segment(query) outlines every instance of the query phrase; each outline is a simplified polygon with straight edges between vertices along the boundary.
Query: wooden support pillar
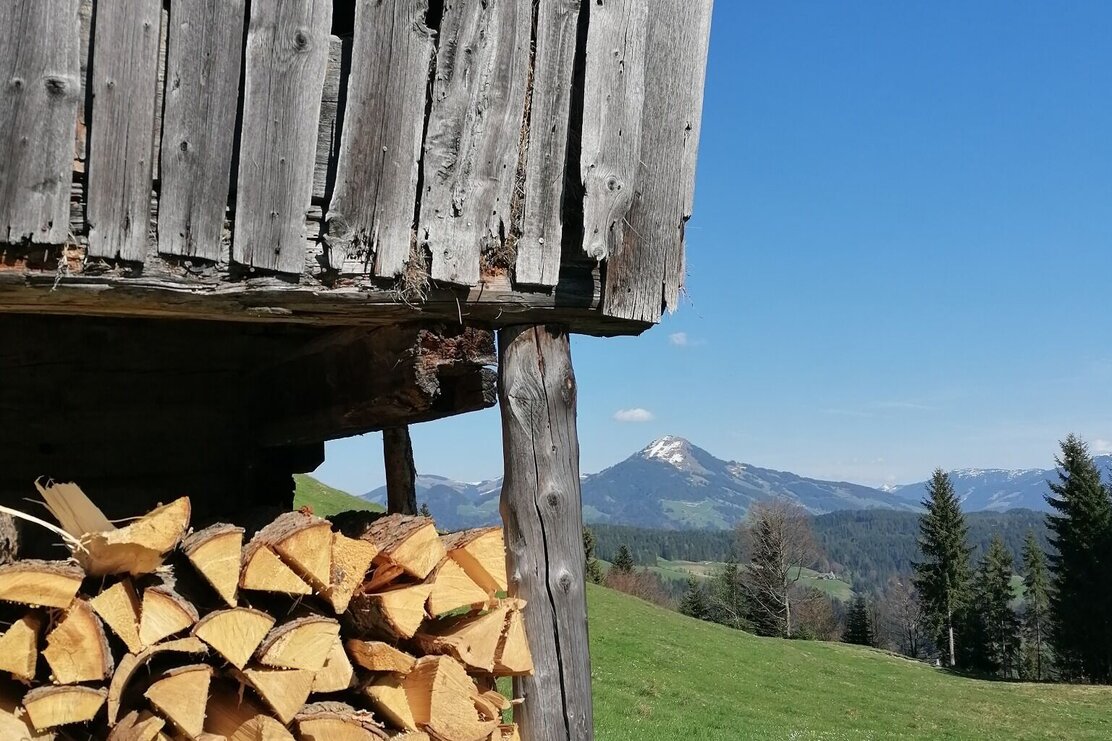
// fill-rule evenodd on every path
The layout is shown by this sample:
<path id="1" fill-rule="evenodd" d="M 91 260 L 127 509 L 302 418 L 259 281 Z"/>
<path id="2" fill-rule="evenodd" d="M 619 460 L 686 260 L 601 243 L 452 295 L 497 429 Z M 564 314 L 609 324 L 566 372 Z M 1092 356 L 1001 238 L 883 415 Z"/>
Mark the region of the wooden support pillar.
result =
<path id="1" fill-rule="evenodd" d="M 526 627 L 536 674 L 515 680 L 515 695 L 525 700 L 515 713 L 525 741 L 581 741 L 594 738 L 582 539 L 582 518 L 576 414 L 576 388 L 566 327 L 526 326 L 503 329 L 499 336 L 499 392 L 503 429 L 505 478 L 501 496 L 511 593 L 527 600 Z"/>
<path id="2" fill-rule="evenodd" d="M 387 508 L 389 513 L 413 515 L 417 514 L 415 483 L 416 474 L 411 439 L 408 425 L 383 429 L 383 440 L 387 495 Z"/>

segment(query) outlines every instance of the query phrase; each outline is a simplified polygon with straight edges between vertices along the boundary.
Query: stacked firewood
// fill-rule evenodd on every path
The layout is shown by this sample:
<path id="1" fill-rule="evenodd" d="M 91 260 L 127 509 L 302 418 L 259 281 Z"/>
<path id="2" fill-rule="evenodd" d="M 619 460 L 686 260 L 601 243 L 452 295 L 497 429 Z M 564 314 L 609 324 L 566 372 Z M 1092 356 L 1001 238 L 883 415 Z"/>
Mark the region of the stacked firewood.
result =
<path id="1" fill-rule="evenodd" d="M 508 597 L 503 536 L 498 527 L 439 535 L 431 518 L 349 512 L 331 522 L 306 511 L 286 512 L 252 532 L 240 525 L 217 524 L 190 532 L 190 499 L 182 497 L 118 528 L 72 483 L 39 487 L 74 555 L 66 561 L 20 560 L 0 567 L 0 597 L 6 629 L 0 636 L 0 670 L 13 678 L 0 688 L 0 738 L 149 740 L 160 739 L 349 741 L 386 738 L 452 741 L 501 741 L 519 738 L 514 724 L 503 721 L 513 706 L 495 687 L 496 677 L 528 675 L 534 669 L 525 636 L 522 601 Z"/>

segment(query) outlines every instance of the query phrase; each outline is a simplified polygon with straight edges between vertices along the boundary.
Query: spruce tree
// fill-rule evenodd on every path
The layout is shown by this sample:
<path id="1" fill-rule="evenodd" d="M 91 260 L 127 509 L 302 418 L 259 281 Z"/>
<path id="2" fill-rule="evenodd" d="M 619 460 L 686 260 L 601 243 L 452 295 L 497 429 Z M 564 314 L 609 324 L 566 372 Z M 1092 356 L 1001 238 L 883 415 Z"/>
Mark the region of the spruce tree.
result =
<path id="1" fill-rule="evenodd" d="M 1023 652 L 1023 670 L 1024 678 L 1042 682 L 1047 676 L 1049 667 L 1049 656 L 1047 648 L 1047 626 L 1049 606 L 1049 586 L 1045 555 L 1037 540 L 1033 530 L 1029 530 L 1023 552 L 1023 560 L 1025 595 L 1022 622 Z"/>
<path id="2" fill-rule="evenodd" d="M 633 571 L 634 565 L 633 557 L 629 548 L 626 544 L 622 544 L 619 549 L 615 558 L 612 564 L 612 568 L 619 573 L 629 573 Z"/>
<path id="3" fill-rule="evenodd" d="M 585 562 L 585 576 L 587 581 L 596 584 L 601 584 L 603 580 L 603 575 L 600 564 L 594 554 L 596 541 L 593 532 L 584 526 L 583 531 L 583 539 Z"/>
<path id="4" fill-rule="evenodd" d="M 1011 583 L 1013 572 L 1013 559 L 1010 552 L 1006 549 L 1000 536 L 995 535 L 988 550 L 981 560 L 975 592 L 976 596 L 975 604 L 983 645 L 978 647 L 979 668 L 998 674 L 1004 678 L 1010 677 L 1016 669 L 1019 647 L 1019 619 L 1010 605 L 1014 597 Z"/>
<path id="5" fill-rule="evenodd" d="M 1109 551 L 1112 526 L 1112 502 L 1086 445 L 1080 438 L 1070 434 L 1061 444 L 1061 453 L 1057 460 L 1059 481 L 1049 483 L 1051 494 L 1046 498 L 1053 511 L 1047 518 L 1055 551 L 1049 558 L 1051 577 L 1050 604 L 1050 633 L 1058 668 L 1066 679 L 1086 678 L 1095 682 L 1108 682 L 1112 677 L 1112 629 L 1108 617 L 1112 602 L 1110 598 L 1108 569 L 1112 566 Z"/>
<path id="6" fill-rule="evenodd" d="M 957 665 L 955 635 L 960 617 L 967 602 L 971 577 L 969 558 L 972 549 L 967 544 L 967 527 L 957 498 L 947 473 L 937 468 L 927 486 L 927 497 L 923 504 L 926 510 L 920 519 L 919 548 L 923 559 L 915 565 L 914 584 L 919 593 L 923 611 L 935 631 L 937 644 L 946 650 L 948 664 L 952 667 Z"/>
<path id="7" fill-rule="evenodd" d="M 432 517 L 431 511 L 427 502 L 423 502 L 419 510 L 420 516 L 427 517 Z"/>
<path id="8" fill-rule="evenodd" d="M 858 595 L 851 603 L 847 617 L 846 627 L 842 638 L 843 642 L 859 645 L 873 645 L 874 636 L 870 621 L 868 604 L 863 596 Z"/>
<path id="9" fill-rule="evenodd" d="M 707 619 L 709 614 L 707 599 L 703 587 L 696 576 L 693 574 L 688 577 L 686 590 L 679 606 L 680 612 L 691 617 L 703 620 Z"/>
<path id="10" fill-rule="evenodd" d="M 737 629 L 745 629 L 749 626 L 746 616 L 747 607 L 744 592 L 744 585 L 740 567 L 732 551 L 725 565 L 712 577 L 710 586 L 709 615 L 707 619 Z"/>

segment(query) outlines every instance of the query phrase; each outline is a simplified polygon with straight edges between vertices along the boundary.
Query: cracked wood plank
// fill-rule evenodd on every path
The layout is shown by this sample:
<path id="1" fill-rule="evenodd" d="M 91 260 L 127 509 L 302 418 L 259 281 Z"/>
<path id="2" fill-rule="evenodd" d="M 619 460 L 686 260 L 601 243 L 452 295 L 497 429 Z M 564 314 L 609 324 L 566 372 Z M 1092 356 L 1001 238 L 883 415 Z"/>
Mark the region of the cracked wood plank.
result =
<path id="1" fill-rule="evenodd" d="M 81 99 L 79 2 L 75 0 L 42 0 L 38 2 L 4 3 L 0 9 L 0 74 L 3 78 L 0 93 L 0 232 L 8 242 L 63 243 L 68 235 L 75 124 Z"/>
<path id="2" fill-rule="evenodd" d="M 332 3 L 327 0 L 290 0 L 281 3 L 257 2 L 251 4 L 245 60 L 246 65 L 233 244 L 233 261 L 258 268 L 293 274 L 301 273 L 305 264 L 305 215 L 310 205 L 314 173 L 315 149 L 323 87 L 329 50 Z"/>
<path id="3" fill-rule="evenodd" d="M 649 0 L 598 0 L 591 8 L 586 52 L 581 166 L 584 188 L 584 252 L 595 260 L 603 260 L 624 241 L 625 222 L 632 202 L 638 174 L 645 89 L 645 59 L 649 17 Z"/>
<path id="4" fill-rule="evenodd" d="M 517 242 L 515 280 L 521 284 L 553 286 L 558 282 L 563 233 L 563 206 L 573 74 L 581 0 L 549 0 L 539 4 L 525 175 L 524 211 L 520 238 Z"/>
<path id="5" fill-rule="evenodd" d="M 155 110 L 161 23 L 161 2 L 157 0 L 118 0 L 96 3 L 93 21 L 92 113 L 90 122 L 89 141 L 87 221 L 89 226 L 88 254 L 93 257 L 119 258 L 142 263 L 146 254 L 151 203 Z"/>
<path id="6" fill-rule="evenodd" d="M 569 337 L 564 327 L 550 326 L 514 326 L 499 333 L 499 396 L 502 417 L 505 473 L 500 506 L 504 523 L 511 594 L 529 602 L 523 616 L 536 673 L 514 679 L 514 696 L 528 698 L 514 713 L 523 737 L 537 741 L 577 741 L 594 738 L 582 542 L 582 516 L 576 412 L 576 385 L 571 363 Z"/>
<path id="7" fill-rule="evenodd" d="M 230 184 L 233 141 L 241 68 L 245 0 L 176 0 L 171 9 L 168 45 L 168 83 L 165 95 L 161 158 L 161 191 L 158 226 L 159 252 L 220 261 L 223 257 L 222 237 Z"/>
<path id="8" fill-rule="evenodd" d="M 460 285 L 476 285 L 479 281 L 481 253 L 501 249 L 511 229 L 510 206 L 519 154 L 520 137 L 513 135 L 522 125 L 530 53 L 531 13 L 529 5 L 515 0 L 493 0 L 483 3 L 454 2 L 447 5 L 441 23 L 432 102 L 425 143 L 420 231 L 432 254 L 432 279 Z"/>
<path id="9" fill-rule="evenodd" d="M 691 215 L 708 42 L 713 0 L 658 0 L 650 16 L 645 77 L 645 97 L 640 154 L 640 167 L 623 241 L 614 245 L 608 260 L 603 312 L 609 315 L 641 321 L 658 322 L 665 308 L 675 309 L 684 280 L 684 226 Z"/>
<path id="10" fill-rule="evenodd" d="M 402 274 L 411 255 L 428 76 L 434 47 L 432 31 L 426 26 L 429 0 L 383 0 L 357 4 L 351 66 L 334 190 L 326 219 L 329 262 L 333 268 L 351 275 L 372 272 L 378 277 L 393 277 Z"/>

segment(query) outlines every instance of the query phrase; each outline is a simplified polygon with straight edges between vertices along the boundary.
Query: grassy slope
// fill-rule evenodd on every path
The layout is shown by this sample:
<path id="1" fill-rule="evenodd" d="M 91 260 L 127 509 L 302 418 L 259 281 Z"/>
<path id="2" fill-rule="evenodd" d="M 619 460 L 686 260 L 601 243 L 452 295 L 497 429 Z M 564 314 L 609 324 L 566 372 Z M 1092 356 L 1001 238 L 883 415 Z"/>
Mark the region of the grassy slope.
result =
<path id="1" fill-rule="evenodd" d="M 1022 739 L 1027 738 L 1112 739 L 1112 688 L 988 682 L 954 676 L 928 666 L 869 649 L 844 645 L 759 638 L 670 612 L 609 590 L 589 585 L 588 592 L 597 738 L 601 741 L 696 739 L 700 741 L 750 739 Z"/>
<path id="2" fill-rule="evenodd" d="M 329 486 L 308 475 L 302 474 L 294 474 L 296 484 L 294 504 L 295 508 L 310 506 L 316 515 L 327 517 L 343 511 L 356 510 L 382 511 L 382 507 Z"/>
<path id="3" fill-rule="evenodd" d="M 711 576 L 725 564 L 718 562 L 670 561 L 658 557 L 657 567 L 649 567 L 651 571 L 659 575 L 666 581 L 678 581 L 685 582 L 691 574 L 705 578 Z M 804 586 L 812 587 L 839 601 L 849 601 L 854 595 L 851 585 L 838 579 L 831 580 L 821 579 L 818 572 L 805 568 L 800 583 Z"/>

